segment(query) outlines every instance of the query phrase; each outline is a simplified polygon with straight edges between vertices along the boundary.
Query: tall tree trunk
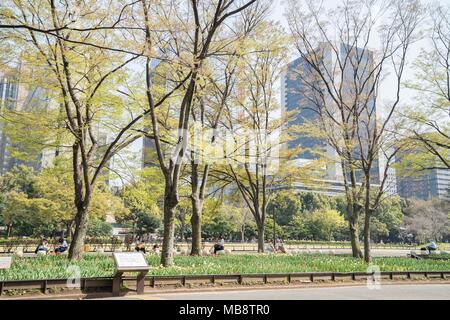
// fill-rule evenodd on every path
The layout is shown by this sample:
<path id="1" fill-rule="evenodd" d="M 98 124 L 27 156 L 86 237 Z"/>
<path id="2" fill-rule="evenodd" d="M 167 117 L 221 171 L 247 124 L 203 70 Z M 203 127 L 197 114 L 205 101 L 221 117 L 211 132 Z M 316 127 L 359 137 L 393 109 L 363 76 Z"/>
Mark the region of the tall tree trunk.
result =
<path id="1" fill-rule="evenodd" d="M 203 200 L 194 196 L 191 198 L 192 202 L 192 215 L 191 219 L 192 233 L 192 242 L 191 255 L 195 256 L 197 255 L 201 255 L 202 243 L 202 233 L 201 226 L 202 220 Z"/>
<path id="2" fill-rule="evenodd" d="M 203 170 L 203 174 L 200 179 L 199 172 L 199 165 L 193 161 L 191 163 L 192 170 L 191 177 L 192 194 L 191 192 L 192 212 L 191 222 L 192 230 L 192 242 L 191 255 L 201 255 L 202 247 L 202 217 L 203 209 L 205 198 L 205 189 L 209 173 L 209 165 L 206 165 Z M 193 159 L 195 159 L 195 154 L 192 154 Z"/>
<path id="3" fill-rule="evenodd" d="M 264 253 L 265 249 L 265 237 L 264 228 L 264 224 L 260 225 L 258 225 L 258 253 Z"/>
<path id="4" fill-rule="evenodd" d="M 70 260 L 79 260 L 83 251 L 84 242 L 87 232 L 88 214 L 88 210 L 90 203 L 92 191 L 91 187 L 87 185 L 83 185 L 84 167 L 79 162 L 80 144 L 77 140 L 72 147 L 72 160 L 74 191 L 74 202 L 77 210 L 74 221 L 75 223 L 75 229 L 70 246 L 68 256 Z M 87 182 L 85 178 L 84 182 Z"/>
<path id="5" fill-rule="evenodd" d="M 371 255 L 370 244 L 371 240 L 370 227 L 371 212 L 370 203 L 370 187 L 371 189 L 370 181 L 370 177 L 367 173 L 366 175 L 365 200 L 365 204 L 364 209 L 365 213 L 364 226 L 364 258 L 365 262 L 369 263 L 371 260 Z"/>
<path id="6" fill-rule="evenodd" d="M 71 230 L 71 222 L 66 222 L 65 225 L 65 231 L 63 231 L 63 235 L 61 235 L 65 238 L 66 238 L 70 237 L 71 233 L 70 234 Z"/>
<path id="7" fill-rule="evenodd" d="M 166 195 L 164 201 L 164 225 L 163 240 L 161 258 L 161 264 L 165 267 L 170 267 L 173 263 L 173 258 L 174 236 L 175 226 L 174 222 L 175 216 L 175 210 L 178 204 L 177 196 L 171 191 L 168 195 L 166 191 Z"/>
<path id="8" fill-rule="evenodd" d="M 12 223 L 9 223 L 7 226 L 6 238 L 8 239 L 11 235 L 12 233 Z"/>
<path id="9" fill-rule="evenodd" d="M 363 254 L 360 247 L 359 234 L 359 229 L 358 222 L 353 217 L 349 217 L 349 231 L 352 250 L 352 254 L 354 258 L 363 258 Z"/>
<path id="10" fill-rule="evenodd" d="M 73 239 L 74 237 L 74 232 L 75 232 L 73 227 L 73 223 L 71 223 L 70 228 L 70 239 Z"/>
<path id="11" fill-rule="evenodd" d="M 341 159 L 341 166 L 343 174 L 345 185 L 345 190 L 347 205 L 349 228 L 349 235 L 351 244 L 352 252 L 353 257 L 363 259 L 363 254 L 361 250 L 359 236 L 359 225 L 358 220 L 359 214 L 361 210 L 359 205 L 357 203 L 356 191 L 357 185 L 355 172 L 351 165 L 346 163 L 345 159 Z M 352 159 L 352 152 L 347 152 L 348 159 Z M 347 134 L 346 141 L 349 139 Z"/>
<path id="12" fill-rule="evenodd" d="M 367 263 L 371 262 L 371 250 L 370 245 L 371 247 L 370 241 L 371 243 L 370 223 L 370 219 L 371 215 L 370 212 L 366 212 L 365 218 L 364 229 L 364 259 Z"/>
<path id="13" fill-rule="evenodd" d="M 185 220 L 185 216 L 184 213 L 181 217 L 180 224 L 180 240 L 181 242 L 185 241 L 185 223 L 184 218 Z"/>
<path id="14" fill-rule="evenodd" d="M 84 241 L 87 233 L 88 221 L 88 211 L 85 206 L 77 209 L 77 213 L 75 219 L 75 231 L 73 235 L 71 244 L 69 250 L 69 260 L 79 260 L 83 251 Z"/>

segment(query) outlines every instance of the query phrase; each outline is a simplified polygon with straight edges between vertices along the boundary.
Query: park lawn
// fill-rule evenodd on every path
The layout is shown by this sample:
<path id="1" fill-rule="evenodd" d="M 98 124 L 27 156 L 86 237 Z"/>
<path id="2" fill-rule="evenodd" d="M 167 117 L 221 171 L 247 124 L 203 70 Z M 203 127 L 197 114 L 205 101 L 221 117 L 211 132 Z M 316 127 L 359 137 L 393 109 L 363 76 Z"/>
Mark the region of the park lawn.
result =
<path id="1" fill-rule="evenodd" d="M 309 272 L 365 272 L 369 265 L 360 260 L 348 256 L 316 255 L 307 254 L 291 255 L 235 255 L 211 257 L 192 257 L 178 256 L 174 258 L 175 265 L 166 269 L 159 265 L 159 257 L 152 255 L 147 256 L 147 261 L 151 267 L 149 275 L 193 275 L 226 274 L 282 273 Z M 99 254 L 87 254 L 78 262 L 69 262 L 66 256 L 42 256 L 34 258 L 20 258 L 16 257 L 10 270 L 0 270 L 0 281 L 17 280 L 58 279 L 68 278 L 70 274 L 69 266 L 76 265 L 80 267 L 81 277 L 85 278 L 98 277 L 108 277 L 114 275 L 114 264 L 113 257 Z M 373 265 L 379 266 L 381 271 L 450 271 L 450 260 L 417 260 L 409 258 L 373 258 Z"/>

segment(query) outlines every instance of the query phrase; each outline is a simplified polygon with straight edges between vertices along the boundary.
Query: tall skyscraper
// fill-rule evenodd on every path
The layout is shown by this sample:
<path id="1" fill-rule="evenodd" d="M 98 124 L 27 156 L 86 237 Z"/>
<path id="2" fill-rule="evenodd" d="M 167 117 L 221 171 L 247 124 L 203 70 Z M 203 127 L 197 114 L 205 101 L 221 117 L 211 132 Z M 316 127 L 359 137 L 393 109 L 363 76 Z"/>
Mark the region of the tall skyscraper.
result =
<path id="1" fill-rule="evenodd" d="M 356 107 L 365 111 L 360 114 L 358 129 L 360 138 L 364 139 L 375 127 L 377 119 L 377 112 L 375 98 L 370 92 L 370 83 L 374 81 L 373 76 L 365 73 L 370 72 L 373 61 L 373 52 L 365 50 L 350 48 L 344 44 L 339 45 L 337 50 L 326 44 L 321 44 L 315 53 L 315 57 L 323 72 L 333 86 L 341 88 L 342 99 L 351 106 L 354 98 L 358 94 L 363 97 L 366 93 L 366 100 L 361 102 L 361 106 Z M 300 126 L 306 123 L 319 125 L 319 109 L 325 110 L 336 116 L 338 111 L 337 106 L 325 87 L 324 82 L 310 64 L 301 57 L 287 65 L 282 81 L 282 111 L 294 113 L 293 118 L 287 126 Z M 338 194 L 344 192 L 343 181 L 343 173 L 337 151 L 329 144 L 325 138 L 312 137 L 306 134 L 301 134 L 295 141 L 291 141 L 287 147 L 295 147 L 300 146 L 303 151 L 298 158 L 300 163 L 310 161 L 318 158 L 320 153 L 325 155 L 330 160 L 323 170 L 322 182 L 329 187 L 317 188 L 327 194 Z M 379 185 L 386 163 L 381 155 L 373 163 L 371 176 L 373 185 Z M 390 194 L 396 194 L 395 169 L 389 169 L 386 190 Z M 357 63 L 347 63 L 345 67 L 340 69 L 337 60 L 343 61 L 347 59 L 358 59 Z M 359 147 L 355 147 L 353 155 L 356 160 L 361 157 Z M 369 83 L 362 85 L 355 83 L 355 78 Z M 358 180 L 362 181 L 362 172 L 358 171 Z M 355 93 L 355 90 L 362 90 L 362 93 Z"/>

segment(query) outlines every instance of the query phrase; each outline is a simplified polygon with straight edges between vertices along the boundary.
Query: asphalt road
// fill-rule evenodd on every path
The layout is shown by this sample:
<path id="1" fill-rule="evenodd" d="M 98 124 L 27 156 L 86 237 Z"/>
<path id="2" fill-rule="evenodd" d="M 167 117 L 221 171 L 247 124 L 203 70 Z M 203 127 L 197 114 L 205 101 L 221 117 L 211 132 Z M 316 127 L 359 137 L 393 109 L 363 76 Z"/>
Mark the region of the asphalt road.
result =
<path id="1" fill-rule="evenodd" d="M 379 290 L 369 289 L 365 286 L 321 288 L 270 289 L 242 291 L 205 292 L 154 294 L 150 294 L 139 296 L 129 296 L 113 299 L 165 300 L 450 300 L 450 284 L 431 284 L 429 285 L 382 285 Z"/>

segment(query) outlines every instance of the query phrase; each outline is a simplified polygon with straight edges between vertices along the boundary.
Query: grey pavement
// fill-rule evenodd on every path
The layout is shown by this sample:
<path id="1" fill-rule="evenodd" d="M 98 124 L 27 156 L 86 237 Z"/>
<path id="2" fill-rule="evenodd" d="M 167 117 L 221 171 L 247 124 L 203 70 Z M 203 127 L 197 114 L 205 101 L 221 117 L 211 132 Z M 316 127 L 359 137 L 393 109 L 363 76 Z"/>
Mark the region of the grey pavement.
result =
<path id="1" fill-rule="evenodd" d="M 372 257 L 406 257 L 412 250 L 394 249 L 372 249 Z M 305 254 L 305 253 L 316 254 L 329 254 L 342 255 L 342 254 L 349 255 L 353 254 L 351 249 L 317 249 L 313 250 L 307 249 L 298 250 L 298 253 Z"/>
<path id="2" fill-rule="evenodd" d="M 381 285 L 380 290 L 370 289 L 366 286 L 356 286 L 336 287 L 273 289 L 229 291 L 199 292 L 186 293 L 148 294 L 140 296 L 127 296 L 114 299 L 162 300 L 450 300 L 450 284 L 426 284 L 422 285 Z"/>

